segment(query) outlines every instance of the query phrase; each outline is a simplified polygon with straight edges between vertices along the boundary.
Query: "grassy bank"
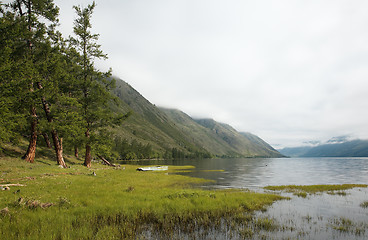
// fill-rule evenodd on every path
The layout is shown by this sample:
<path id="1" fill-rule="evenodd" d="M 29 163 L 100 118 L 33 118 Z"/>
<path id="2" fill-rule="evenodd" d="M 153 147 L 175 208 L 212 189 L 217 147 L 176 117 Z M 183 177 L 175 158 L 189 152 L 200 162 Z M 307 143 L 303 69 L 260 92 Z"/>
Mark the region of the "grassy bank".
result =
<path id="1" fill-rule="evenodd" d="M 284 191 L 292 193 L 297 196 L 305 198 L 309 194 L 316 194 L 325 192 L 331 195 L 346 195 L 345 189 L 346 190 L 354 188 L 364 188 L 368 187 L 368 185 L 364 184 L 342 184 L 340 185 L 292 185 L 272 186 L 268 186 L 264 187 L 264 189 L 274 191 Z"/>
<path id="2" fill-rule="evenodd" d="M 261 210 L 283 197 L 272 194 L 264 194 L 232 190 L 221 190 L 213 191 L 194 188 L 198 184 L 202 184 L 205 180 L 170 174 L 175 171 L 182 171 L 185 167 L 176 168 L 170 166 L 169 172 L 136 172 L 137 166 L 128 165 L 117 168 L 108 167 L 98 163 L 94 163 L 92 168 L 88 169 L 82 166 L 80 161 L 70 157 L 66 159 L 70 169 L 60 169 L 48 157 L 39 157 L 33 165 L 13 157 L 0 157 L 0 183 L 4 191 L 0 191 L 0 239 L 130 239 L 143 238 L 151 236 L 170 238 L 180 233 L 189 236 L 201 234 L 205 234 L 209 229 L 226 228 L 239 230 L 240 226 L 244 227 L 247 223 L 252 221 L 252 211 Z M 248 229 L 244 232 L 249 234 L 257 229 Z"/>

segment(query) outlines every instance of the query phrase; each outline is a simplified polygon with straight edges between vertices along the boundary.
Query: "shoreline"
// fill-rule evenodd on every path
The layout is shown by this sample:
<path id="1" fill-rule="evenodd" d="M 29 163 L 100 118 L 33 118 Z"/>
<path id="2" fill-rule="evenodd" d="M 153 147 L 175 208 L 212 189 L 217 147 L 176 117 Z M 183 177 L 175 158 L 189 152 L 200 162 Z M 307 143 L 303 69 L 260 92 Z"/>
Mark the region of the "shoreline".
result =
<path id="1" fill-rule="evenodd" d="M 206 190 L 195 187 L 207 180 L 171 174 L 166 174 L 192 167 L 170 167 L 169 171 L 157 172 L 136 172 L 137 165 L 125 165 L 119 169 L 96 163 L 89 169 L 81 166 L 79 161 L 75 159 L 67 159 L 71 168 L 65 169 L 60 169 L 50 160 L 46 158 L 38 159 L 33 165 L 18 159 L 6 157 L 0 159 L 0 165 L 1 173 L 0 184 L 20 184 L 25 186 L 12 186 L 8 189 L 0 192 L 1 196 L 0 201 L 0 239 L 48 239 L 57 237 L 61 239 L 95 238 L 100 239 L 133 239 L 150 232 L 160 238 L 164 236 L 173 236 L 180 232 L 188 236 L 194 236 L 204 229 L 209 233 L 215 228 L 222 228 L 223 221 L 227 221 L 229 226 L 234 223 L 233 218 L 242 219 L 252 219 L 255 211 L 264 210 L 274 202 L 285 198 L 275 194 L 264 194 L 246 191 L 234 190 Z"/>
<path id="2" fill-rule="evenodd" d="M 80 165 L 80 161 L 72 158 L 67 159 L 72 168 L 60 169 L 49 159 L 43 158 L 34 164 L 26 163 L 19 159 L 7 157 L 0 159 L 0 167 L 1 171 L 0 184 L 20 184 L 12 186 L 7 190 L 1 191 L 0 206 L 0 239 L 7 239 L 48 239 L 57 237 L 61 239 L 95 238 L 100 239 L 183 239 L 202 238 L 223 239 L 224 235 L 229 239 L 245 239 L 260 238 L 283 233 L 293 236 L 296 226 L 287 225 L 284 219 L 278 219 L 276 215 L 266 215 L 270 211 L 275 211 L 275 206 L 287 206 L 294 201 L 307 200 L 328 193 L 307 193 L 306 199 L 298 191 L 285 193 L 287 186 L 274 193 L 265 189 L 264 193 L 251 191 L 247 189 L 199 189 L 198 186 L 207 182 L 207 180 L 178 175 L 173 173 L 193 169 L 189 166 L 170 166 L 168 171 L 136 172 L 137 165 L 123 165 L 121 169 L 95 163 L 90 170 Z M 355 229 L 360 235 L 337 229 L 342 219 L 337 218 L 335 222 L 329 223 L 329 229 L 337 235 L 351 234 L 355 237 L 365 236 L 368 227 L 350 219 L 351 227 L 345 225 L 345 229 Z M 336 187 L 332 185 L 316 185 L 317 188 Z M 308 218 L 308 216 L 294 214 L 301 219 Z M 327 196 L 349 197 L 337 194 Z M 312 219 L 318 220 L 318 216 L 311 216 Z M 302 227 L 299 233 L 305 232 Z"/>

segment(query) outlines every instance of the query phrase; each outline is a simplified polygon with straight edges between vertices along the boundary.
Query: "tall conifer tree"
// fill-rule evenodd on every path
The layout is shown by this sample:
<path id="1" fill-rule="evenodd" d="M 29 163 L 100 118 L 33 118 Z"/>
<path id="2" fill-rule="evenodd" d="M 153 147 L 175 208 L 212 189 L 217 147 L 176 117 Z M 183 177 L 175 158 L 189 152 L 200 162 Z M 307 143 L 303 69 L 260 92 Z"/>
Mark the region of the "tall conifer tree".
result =
<path id="1" fill-rule="evenodd" d="M 94 65 L 94 59 L 107 59 L 107 55 L 102 52 L 101 47 L 97 42 L 100 34 L 91 34 L 91 17 L 96 4 L 94 2 L 85 8 L 78 6 L 74 6 L 77 16 L 77 17 L 74 23 L 74 33 L 77 38 L 71 38 L 71 43 L 79 54 L 78 63 L 81 68 L 81 71 L 78 78 L 80 93 L 80 102 L 82 106 L 82 113 L 85 131 L 85 156 L 84 165 L 90 168 L 92 157 L 92 145 L 97 142 L 98 131 L 104 127 L 112 124 L 112 119 L 116 119 L 111 112 L 108 103 L 113 99 L 109 89 L 114 86 L 114 81 L 107 78 L 111 75 L 110 71 L 106 73 L 99 71 Z M 120 115 L 120 119 L 125 118 Z"/>
<path id="2" fill-rule="evenodd" d="M 40 100 L 47 119 L 50 124 L 53 122 L 49 104 L 46 99 L 45 93 L 50 92 L 50 88 L 45 92 L 44 85 L 47 85 L 51 77 L 55 77 L 57 70 L 53 66 L 52 58 L 59 54 L 57 48 L 54 47 L 52 41 L 56 39 L 54 35 L 55 31 L 54 28 L 58 21 L 57 17 L 59 10 L 52 0 L 16 0 L 10 5 L 18 16 L 17 20 L 25 22 L 25 43 L 22 51 L 20 51 L 20 58 L 23 58 L 25 62 L 23 71 L 26 70 L 26 74 L 23 74 L 23 81 L 29 89 L 28 100 L 30 111 L 30 122 L 31 128 L 29 145 L 26 153 L 24 157 L 26 161 L 33 162 L 35 157 L 37 138 L 37 131 L 39 120 L 37 113 L 37 106 Z M 62 154 L 62 145 L 55 127 L 51 127 L 51 132 L 56 154 L 57 163 L 62 166 L 66 167 Z M 47 21 L 40 21 L 41 17 Z"/>
<path id="3" fill-rule="evenodd" d="M 0 99 L 0 142 L 16 141 L 22 133 L 22 126 L 26 125 L 25 119 L 27 118 L 28 112 L 25 114 L 22 101 L 28 93 L 28 88 L 24 88 L 25 81 L 22 81 L 27 71 L 25 60 L 23 56 L 24 46 L 24 40 L 26 37 L 26 33 L 24 30 L 26 23 L 18 16 L 14 12 L 8 11 L 2 6 L 0 6 L 2 16 L 0 19 Z"/>

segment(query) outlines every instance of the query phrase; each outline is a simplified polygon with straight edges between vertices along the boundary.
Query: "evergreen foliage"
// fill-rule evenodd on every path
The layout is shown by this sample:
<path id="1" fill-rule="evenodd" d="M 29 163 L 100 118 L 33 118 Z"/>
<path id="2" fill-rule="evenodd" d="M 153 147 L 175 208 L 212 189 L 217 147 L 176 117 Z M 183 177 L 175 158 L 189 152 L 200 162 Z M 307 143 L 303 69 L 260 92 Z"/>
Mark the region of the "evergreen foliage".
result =
<path id="1" fill-rule="evenodd" d="M 85 137 L 84 141 L 85 147 L 85 158 L 84 165 L 90 168 L 92 157 L 91 153 L 93 144 L 101 151 L 108 152 L 108 148 L 112 144 L 102 144 L 109 142 L 110 136 L 106 134 L 106 127 L 119 123 L 128 116 L 116 115 L 109 109 L 108 105 L 114 98 L 110 90 L 115 87 L 115 83 L 113 79 L 107 79 L 111 74 L 111 70 L 105 73 L 95 68 L 94 63 L 94 59 L 107 59 L 107 55 L 102 52 L 101 47 L 97 42 L 99 35 L 91 33 L 91 17 L 96 4 L 94 2 L 85 8 L 78 6 L 74 6 L 78 18 L 74 21 L 74 33 L 77 38 L 70 38 L 71 47 L 75 48 L 76 58 L 76 63 L 80 68 L 76 79 L 77 87 L 80 91 L 77 96 L 82 108 L 80 113 L 82 117 L 85 131 Z"/>
<path id="2" fill-rule="evenodd" d="M 25 94 L 21 80 L 24 73 L 21 65 L 24 65 L 24 61 L 19 55 L 19 48 L 21 44 L 16 40 L 24 38 L 24 33 L 22 30 L 24 23 L 17 18 L 14 13 L 8 12 L 5 12 L 2 6 L 2 16 L 0 19 L 0 74 L 1 78 L 0 87 L 0 143 L 2 143 L 19 139 L 21 132 L 19 128 L 22 128 L 25 124 L 25 115 L 21 105 L 22 100 L 21 96 Z"/>
<path id="3" fill-rule="evenodd" d="M 57 164 L 66 167 L 63 157 L 63 141 L 68 148 L 77 147 L 85 143 L 87 150 L 85 165 L 90 167 L 91 157 L 90 149 L 94 146 L 100 154 L 111 154 L 112 143 L 108 134 L 107 128 L 120 123 L 127 118 L 129 114 L 113 114 L 109 105 L 116 100 L 111 94 L 111 90 L 114 86 L 114 80 L 108 78 L 111 72 L 103 73 L 94 68 L 94 58 L 106 58 L 96 41 L 99 35 L 90 33 L 90 19 L 95 6 L 94 2 L 86 8 L 74 7 L 78 16 L 75 22 L 74 31 L 77 37 L 70 40 L 68 44 L 56 30 L 59 8 L 50 0 L 16 0 L 8 4 L 1 4 L 0 33 L 0 76 L 1 80 L 0 85 L 1 94 L 0 99 L 0 143 L 15 142 L 22 137 L 30 138 L 28 149 L 24 159 L 33 163 L 36 151 L 37 137 L 41 133 L 46 139 L 51 132 L 56 154 Z M 26 129 L 27 121 L 31 127 Z"/>

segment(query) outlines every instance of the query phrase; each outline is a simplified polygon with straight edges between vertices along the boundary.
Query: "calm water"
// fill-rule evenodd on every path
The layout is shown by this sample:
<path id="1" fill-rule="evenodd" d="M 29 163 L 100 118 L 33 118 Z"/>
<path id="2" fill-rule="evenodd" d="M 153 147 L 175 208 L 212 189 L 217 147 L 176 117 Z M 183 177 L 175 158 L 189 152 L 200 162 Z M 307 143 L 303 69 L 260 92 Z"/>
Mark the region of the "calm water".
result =
<path id="1" fill-rule="evenodd" d="M 257 191 L 262 191 L 262 187 L 269 185 L 304 185 L 327 184 L 368 184 L 368 158 L 266 158 L 242 159 L 213 159 L 191 160 L 151 161 L 141 162 L 142 165 L 175 165 L 179 166 L 190 165 L 195 166 L 195 170 L 179 174 L 214 180 L 211 184 L 203 187 L 220 188 L 246 188 Z M 262 232 L 255 236 L 254 239 L 362 239 L 368 239 L 368 208 L 364 208 L 359 205 L 368 200 L 368 188 L 356 188 L 345 191 L 346 195 L 332 195 L 325 193 L 314 195 L 309 195 L 305 198 L 298 197 L 290 193 L 282 192 L 278 194 L 290 197 L 290 200 L 277 201 L 264 212 L 258 212 L 258 217 L 275 219 L 277 223 L 285 229 L 272 232 Z M 231 238 L 216 232 L 207 239 L 241 239 L 236 236 Z"/>
<path id="2" fill-rule="evenodd" d="M 368 184 L 368 158 L 240 158 L 238 159 L 212 159 L 190 160 L 172 160 L 144 162 L 141 164 L 172 165 L 190 165 L 195 166 L 194 170 L 190 172 L 180 174 L 214 180 L 213 187 L 226 188 L 249 188 L 251 189 L 263 187 L 269 185 L 289 185 L 293 184 L 298 185 L 331 184 L 359 183 Z"/>

